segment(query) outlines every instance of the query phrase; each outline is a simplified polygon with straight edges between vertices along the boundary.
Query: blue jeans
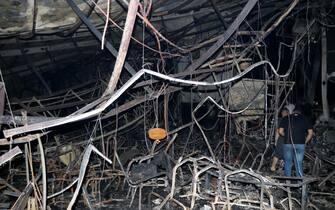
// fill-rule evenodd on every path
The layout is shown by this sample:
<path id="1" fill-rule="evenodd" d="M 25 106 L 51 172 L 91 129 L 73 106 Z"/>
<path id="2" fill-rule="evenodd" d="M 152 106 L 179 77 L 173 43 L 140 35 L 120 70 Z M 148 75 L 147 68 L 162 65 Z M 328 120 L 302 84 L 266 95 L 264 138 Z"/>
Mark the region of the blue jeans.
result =
<path id="1" fill-rule="evenodd" d="M 304 144 L 293 144 L 295 145 L 289 144 L 284 144 L 283 146 L 284 164 L 284 170 L 285 176 L 291 176 L 292 164 L 292 159 L 294 158 L 295 167 L 297 176 L 302 177 L 303 175 L 303 162 L 305 146 Z M 295 151 L 294 149 L 295 147 Z"/>

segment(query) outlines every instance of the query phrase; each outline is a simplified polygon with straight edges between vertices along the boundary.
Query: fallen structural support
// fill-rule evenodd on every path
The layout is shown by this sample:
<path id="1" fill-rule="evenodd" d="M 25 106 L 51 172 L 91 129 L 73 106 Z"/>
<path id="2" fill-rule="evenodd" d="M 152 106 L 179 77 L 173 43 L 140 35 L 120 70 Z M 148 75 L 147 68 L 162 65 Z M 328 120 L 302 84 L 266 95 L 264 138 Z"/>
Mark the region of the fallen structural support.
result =
<path id="1" fill-rule="evenodd" d="M 22 153 L 21 149 L 17 146 L 16 147 L 10 150 L 4 154 L 0 156 L 0 166 L 9 161 L 16 156 L 20 154 L 22 154 Z"/>
<path id="2" fill-rule="evenodd" d="M 0 116 L 0 124 L 14 125 L 15 124 L 19 126 L 25 125 L 28 124 L 28 125 L 31 124 L 53 120 L 57 119 L 57 117 L 49 117 L 29 116 L 25 117 L 21 116 L 12 116 L 7 115 L 3 116 Z"/>
<path id="3" fill-rule="evenodd" d="M 108 85 L 105 91 L 104 95 L 108 95 L 110 94 L 114 91 L 119 80 L 126 57 L 133 30 L 136 18 L 137 11 L 139 4 L 138 0 L 131 0 L 128 7 L 128 11 L 126 20 L 124 30 L 122 37 L 121 43 L 116 60 L 114 67 L 114 69 Z"/>
<path id="4" fill-rule="evenodd" d="M 168 81 L 173 82 L 182 83 L 190 85 L 209 86 L 214 86 L 226 84 L 232 82 L 241 78 L 256 67 L 267 64 L 271 67 L 271 71 L 277 76 L 282 77 L 288 77 L 289 73 L 283 75 L 279 75 L 274 68 L 270 62 L 266 61 L 261 61 L 250 66 L 244 71 L 240 74 L 235 76 L 228 79 L 217 82 L 193 81 L 175 78 L 156 72 L 147 69 L 143 69 L 138 72 L 119 89 L 105 102 L 98 108 L 88 112 L 82 114 L 72 115 L 62 118 L 45 122 L 32 124 L 27 126 L 6 130 L 3 132 L 6 138 L 19 134 L 34 131 L 45 129 L 74 122 L 90 118 L 98 115 L 108 107 L 114 102 L 131 86 L 141 77 L 146 73 Z M 238 111 L 238 113 L 242 111 Z"/>

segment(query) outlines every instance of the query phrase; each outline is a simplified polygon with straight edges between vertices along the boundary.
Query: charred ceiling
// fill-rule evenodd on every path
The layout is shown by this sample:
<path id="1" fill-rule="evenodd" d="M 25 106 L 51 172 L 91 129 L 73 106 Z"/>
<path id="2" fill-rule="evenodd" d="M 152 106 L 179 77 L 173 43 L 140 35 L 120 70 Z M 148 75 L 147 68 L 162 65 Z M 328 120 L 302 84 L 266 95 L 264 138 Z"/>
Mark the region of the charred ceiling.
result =
<path id="1" fill-rule="evenodd" d="M 249 208 L 272 209 L 334 209 L 333 195 L 334 174 L 335 98 L 332 93 L 335 79 L 334 62 L 334 0 L 177 0 L 9 0 L 0 2 L 0 60 L 1 76 L 0 101 L 0 122 L 2 132 L 0 160 L 0 208 L 9 209 L 73 209 L 222 209 Z M 304 177 L 283 176 L 283 170 L 270 171 L 271 160 L 278 137 L 280 110 L 292 103 L 301 108 L 304 114 L 313 124 L 313 141 L 305 146 Z"/>

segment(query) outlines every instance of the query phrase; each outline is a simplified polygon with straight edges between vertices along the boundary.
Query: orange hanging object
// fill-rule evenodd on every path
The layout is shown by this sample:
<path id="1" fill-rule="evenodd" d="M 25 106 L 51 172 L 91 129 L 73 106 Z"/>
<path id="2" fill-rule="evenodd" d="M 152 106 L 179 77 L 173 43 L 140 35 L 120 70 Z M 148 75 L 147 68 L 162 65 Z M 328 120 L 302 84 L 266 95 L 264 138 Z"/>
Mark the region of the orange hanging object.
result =
<path id="1" fill-rule="evenodd" d="M 158 141 L 156 140 L 159 140 L 164 139 L 167 135 L 167 133 L 165 129 L 159 128 L 151 128 L 150 130 L 149 128 L 148 134 L 150 139 Z"/>

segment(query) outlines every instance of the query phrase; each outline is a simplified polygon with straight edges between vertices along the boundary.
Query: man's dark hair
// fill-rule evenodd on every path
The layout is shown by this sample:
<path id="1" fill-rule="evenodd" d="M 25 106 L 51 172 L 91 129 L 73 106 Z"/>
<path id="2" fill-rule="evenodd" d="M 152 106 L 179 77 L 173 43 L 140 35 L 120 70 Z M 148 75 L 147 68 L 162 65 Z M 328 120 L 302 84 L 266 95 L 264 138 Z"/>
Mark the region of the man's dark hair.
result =
<path id="1" fill-rule="evenodd" d="M 303 113 L 303 109 L 302 105 L 299 104 L 295 106 L 294 112 L 299 113 Z"/>

